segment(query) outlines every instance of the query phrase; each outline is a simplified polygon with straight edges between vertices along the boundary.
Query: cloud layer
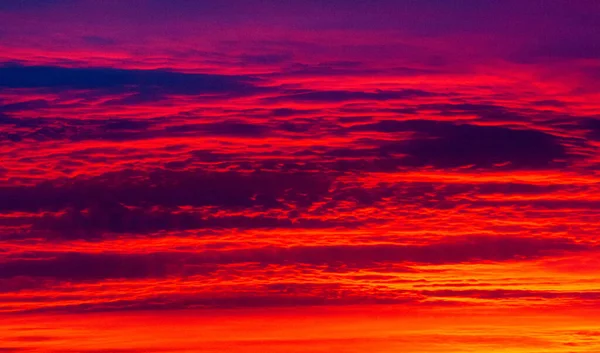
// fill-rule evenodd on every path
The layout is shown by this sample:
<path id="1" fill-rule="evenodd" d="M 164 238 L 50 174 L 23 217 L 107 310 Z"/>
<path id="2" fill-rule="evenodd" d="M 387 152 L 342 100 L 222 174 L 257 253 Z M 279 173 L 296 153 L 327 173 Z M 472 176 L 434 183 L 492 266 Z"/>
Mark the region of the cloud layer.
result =
<path id="1" fill-rule="evenodd" d="M 229 1 L 211 2 L 142 0 L 135 6 L 116 1 L 17 1 L 0 4 L 0 224 L 0 315 L 20 314 L 43 325 L 54 314 L 126 316 L 138 311 L 170 319 L 171 309 L 200 310 L 203 318 L 222 315 L 253 308 L 253 323 L 277 321 L 279 309 L 301 313 L 343 309 L 328 317 L 341 329 L 344 322 L 373 323 L 352 310 L 398 306 L 404 314 L 430 310 L 431 315 L 468 308 L 473 317 L 503 317 L 486 331 L 453 337 L 453 323 L 433 335 L 425 329 L 413 342 L 431 342 L 431 348 L 401 342 L 380 352 L 413 352 L 489 351 L 489 346 L 513 342 L 524 351 L 598 351 L 594 331 L 582 313 L 574 322 L 556 316 L 560 312 L 587 312 L 598 305 L 600 289 L 597 279 L 600 202 L 600 94 L 597 83 L 600 76 L 600 10 L 596 1 L 382 1 Z M 75 344 L 67 329 L 63 332 L 12 335 L 5 351 L 43 351 L 65 334 L 64 349 L 89 352 L 93 347 Z M 505 318 L 507 312 L 550 316 L 540 323 L 568 322 L 534 338 L 503 322 L 530 322 Z M 354 352 L 347 342 L 364 346 L 377 324 L 369 325 L 364 337 L 337 337 L 332 331 L 309 345 L 316 351 Z M 257 351 L 268 352 L 251 337 L 247 341 L 212 342 L 213 351 L 236 352 L 254 342 Z M 280 351 L 294 351 L 302 344 L 277 342 L 254 334 Z M 153 345 L 141 344 L 130 351 L 147 351 Z M 112 352 L 129 345 L 98 347 Z M 588 335 L 570 332 L 579 324 Z M 457 345 L 436 345 L 454 339 Z M 185 325 L 175 317 L 172 325 Z"/>

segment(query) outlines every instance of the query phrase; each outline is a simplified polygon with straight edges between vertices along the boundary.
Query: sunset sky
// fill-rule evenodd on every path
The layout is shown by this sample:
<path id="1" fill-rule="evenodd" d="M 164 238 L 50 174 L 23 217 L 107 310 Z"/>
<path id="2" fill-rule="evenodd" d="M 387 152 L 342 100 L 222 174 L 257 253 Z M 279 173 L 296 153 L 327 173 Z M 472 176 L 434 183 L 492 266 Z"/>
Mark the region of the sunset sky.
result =
<path id="1" fill-rule="evenodd" d="M 63 0 L 0 0 L 0 352 L 152 353 L 156 352 L 339 353 L 599 353 L 600 344 L 600 1 L 596 0 Z"/>

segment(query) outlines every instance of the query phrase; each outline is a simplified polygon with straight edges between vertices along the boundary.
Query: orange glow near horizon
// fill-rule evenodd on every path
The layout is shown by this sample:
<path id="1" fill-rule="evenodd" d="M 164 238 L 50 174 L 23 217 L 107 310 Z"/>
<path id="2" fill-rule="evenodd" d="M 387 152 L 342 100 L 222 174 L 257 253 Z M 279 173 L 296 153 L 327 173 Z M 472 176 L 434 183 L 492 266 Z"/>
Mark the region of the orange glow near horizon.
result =
<path id="1" fill-rule="evenodd" d="M 65 351 L 64 344 L 70 344 L 68 351 L 185 352 L 222 352 L 226 351 L 259 352 L 306 352 L 308 346 L 311 352 L 340 352 L 349 353 L 369 351 L 380 353 L 405 352 L 409 353 L 484 352 L 495 351 L 520 353 L 537 351 L 550 352 L 593 352 L 600 349 L 595 312 L 558 312 L 551 315 L 544 311 L 529 310 L 516 313 L 503 310 L 485 310 L 466 313 L 465 310 L 398 307 L 394 306 L 385 308 L 375 307 L 318 308 L 308 307 L 301 310 L 287 308 L 271 310 L 267 315 L 262 310 L 250 309 L 241 310 L 199 311 L 139 312 L 115 314 L 59 315 L 42 315 L 42 323 L 27 317 L 11 317 L 0 323 L 8 349 L 26 350 L 32 347 L 47 352 Z"/>

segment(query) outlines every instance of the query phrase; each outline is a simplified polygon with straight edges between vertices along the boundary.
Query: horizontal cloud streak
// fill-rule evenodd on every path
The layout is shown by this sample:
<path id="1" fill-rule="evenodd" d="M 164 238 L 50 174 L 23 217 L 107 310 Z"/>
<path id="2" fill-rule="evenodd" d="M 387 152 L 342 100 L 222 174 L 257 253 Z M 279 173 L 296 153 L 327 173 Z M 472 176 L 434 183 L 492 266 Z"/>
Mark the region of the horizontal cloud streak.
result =
<path id="1" fill-rule="evenodd" d="M 145 94 L 149 93 L 194 95 L 205 94 L 241 94 L 254 92 L 259 89 L 252 84 L 257 80 L 249 77 L 212 74 L 194 74 L 163 70 L 132 70 L 113 68 L 80 68 L 49 66 L 37 66 L 3 65 L 0 69 L 0 88 L 25 89 L 83 89 L 115 91 L 115 92 L 138 91 Z"/>

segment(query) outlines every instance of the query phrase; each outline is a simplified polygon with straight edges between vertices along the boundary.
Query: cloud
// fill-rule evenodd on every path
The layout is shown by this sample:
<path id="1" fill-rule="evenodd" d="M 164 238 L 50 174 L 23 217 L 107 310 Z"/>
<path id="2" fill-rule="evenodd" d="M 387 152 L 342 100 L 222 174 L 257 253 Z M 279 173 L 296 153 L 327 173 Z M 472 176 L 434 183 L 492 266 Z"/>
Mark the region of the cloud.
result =
<path id="1" fill-rule="evenodd" d="M 421 293 L 429 297 L 451 297 L 474 298 L 495 300 L 500 299 L 531 298 L 540 300 L 549 299 L 563 299 L 586 300 L 595 300 L 600 299 L 600 292 L 594 292 L 590 291 L 582 292 L 556 291 L 517 290 L 504 289 L 486 290 L 475 289 L 469 290 L 454 290 L 451 289 L 445 290 L 421 291 Z"/>
<path id="2" fill-rule="evenodd" d="M 498 127 L 467 125 L 460 125 L 455 128 L 451 128 L 432 139 L 413 140 L 400 150 L 408 154 L 407 160 L 408 164 L 416 166 L 431 165 L 442 168 L 472 165 L 479 167 L 491 167 L 496 164 L 507 163 L 516 168 L 542 168 L 551 167 L 558 159 L 567 159 L 568 155 L 565 148 L 556 137 L 539 131 L 531 130 L 519 130 L 502 127 Z"/>
<path id="3" fill-rule="evenodd" d="M 258 80 L 245 76 L 232 76 L 213 74 L 195 74 L 164 70 L 143 70 L 108 68 L 71 68 L 55 66 L 34 66 L 6 65 L 0 66 L 0 88 L 11 89 L 25 88 L 30 89 L 73 90 L 101 90 L 113 92 L 137 92 L 146 94 L 153 93 L 167 95 L 240 94 L 249 94 L 260 90 L 254 83 Z"/>
<path id="4" fill-rule="evenodd" d="M 208 135 L 221 136 L 257 137 L 266 135 L 270 132 L 268 127 L 265 125 L 261 125 L 237 121 L 225 121 L 220 122 L 201 124 L 190 124 L 165 127 L 165 133 L 176 132 L 188 132 L 192 131 L 201 132 Z"/>
<path id="5" fill-rule="evenodd" d="M 0 132 L 0 140 L 8 140 L 13 142 L 50 141 L 68 140 L 73 141 L 96 140 L 122 141 L 127 140 L 146 139 L 169 134 L 162 129 L 157 124 L 165 119 L 142 119 L 114 118 L 94 120 L 90 120 L 55 118 L 19 118 L 18 117 L 0 117 L 0 126 L 12 125 L 13 128 L 7 128 Z"/>
<path id="6" fill-rule="evenodd" d="M 239 57 L 242 62 L 250 64 L 259 65 L 269 65 L 280 64 L 289 61 L 294 57 L 290 54 L 259 54 L 261 55 L 253 54 L 246 54 Z"/>
<path id="7" fill-rule="evenodd" d="M 533 102 L 532 103 L 533 106 L 540 107 L 547 107 L 562 108 L 567 106 L 568 104 L 565 102 L 560 101 L 560 100 L 549 99 L 547 100 L 541 100 Z"/>
<path id="8" fill-rule="evenodd" d="M 19 142 L 64 140 L 77 141 L 96 140 L 117 141 L 140 140 L 164 137 L 189 136 L 210 136 L 259 137 L 274 134 L 276 129 L 269 126 L 236 120 L 229 120 L 207 123 L 193 123 L 183 124 L 176 118 L 159 118 L 147 119 L 115 118 L 92 120 L 69 119 L 59 118 L 18 118 L 7 116 L 0 116 L 0 125 L 12 125 L 19 129 L 6 129 L 0 132 L 0 139 L 9 140 L 13 142 Z"/>
<path id="9" fill-rule="evenodd" d="M 110 278 L 144 278 L 156 276 L 162 277 L 169 273 L 165 260 L 173 256 L 161 254 L 127 255 L 115 254 L 101 254 L 97 255 L 80 253 L 64 253 L 45 259 L 24 259 L 0 262 L 0 278 L 25 277 L 46 277 L 57 280 L 100 280 Z"/>
<path id="10" fill-rule="evenodd" d="M 114 310 L 167 308 L 355 304 L 410 301 L 482 302 L 495 308 L 535 300 L 543 304 L 571 305 L 578 297 L 536 290 L 551 275 L 563 276 L 546 284 L 551 288 L 564 279 L 586 284 L 597 248 L 586 235 L 598 233 L 597 147 L 600 135 L 593 92 L 597 69 L 598 1 L 509 1 L 476 0 L 450 1 L 348 0 L 294 2 L 233 0 L 229 1 L 149 0 L 137 7 L 118 1 L 1 1 L 3 58 L 23 64 L 0 63 L 0 273 L 1 311 L 68 306 L 73 310 Z M 540 271 L 551 259 L 580 266 Z M 460 282 L 467 291 L 420 291 Z M 503 286 L 522 289 L 482 291 Z"/>
<path id="11" fill-rule="evenodd" d="M 26 259 L 7 259 L 0 263 L 0 278 L 27 277 L 42 277 L 57 280 L 70 280 L 77 281 L 100 280 L 111 278 L 144 278 L 201 274 L 208 275 L 223 265 L 256 263 L 262 265 L 329 265 L 342 264 L 345 268 L 354 266 L 367 269 L 377 264 L 423 264 L 438 265 L 470 262 L 520 260 L 552 255 L 558 253 L 589 250 L 591 246 L 575 243 L 567 239 L 509 237 L 495 236 L 482 236 L 478 237 L 463 237 L 442 242 L 420 245 L 342 245 L 320 246 L 269 247 L 232 250 L 209 250 L 201 252 L 179 252 L 138 254 L 116 253 L 63 253 L 34 255 Z"/>
<path id="12" fill-rule="evenodd" d="M 37 100 L 32 100 L 16 103 L 9 104 L 0 106 L 0 112 L 5 113 L 9 113 L 23 111 L 28 111 L 42 109 L 50 107 L 52 105 L 48 101 L 41 99 L 35 99 Z"/>
<path id="13" fill-rule="evenodd" d="M 440 168 L 450 168 L 472 165 L 476 167 L 487 168 L 504 163 L 510 163 L 510 168 L 545 168 L 559 165 L 559 160 L 569 159 L 570 156 L 558 137 L 539 131 L 527 129 L 516 129 L 499 126 L 486 126 L 467 124 L 456 124 L 445 122 L 421 120 L 395 121 L 388 121 L 352 126 L 348 131 L 368 131 L 393 133 L 398 132 L 416 132 L 420 134 L 412 139 L 395 143 L 383 144 L 375 150 L 364 150 L 365 153 L 375 153 L 380 156 L 392 154 L 404 154 L 401 160 L 401 164 L 407 166 L 432 166 Z"/>
<path id="14" fill-rule="evenodd" d="M 588 131 L 587 136 L 591 139 L 598 141 L 600 141 L 600 118 L 596 119 L 586 119 L 580 122 L 580 126 L 587 130 Z"/>
<path id="15" fill-rule="evenodd" d="M 434 104 L 423 104 L 418 106 L 419 110 L 424 111 L 437 111 L 443 116 L 462 116 L 477 115 L 481 120 L 508 122 L 521 122 L 527 118 L 524 115 L 518 112 L 513 111 L 505 107 L 492 104 L 468 103 L 459 103 L 455 104 L 445 103 L 438 103 Z"/>
<path id="16" fill-rule="evenodd" d="M 263 215 L 237 215 L 226 216 L 204 215 L 198 212 L 191 212 L 153 211 L 146 209 L 130 209 L 120 204 L 114 203 L 101 203 L 82 210 L 70 208 L 63 214 L 57 216 L 53 215 L 45 215 L 31 224 L 35 231 L 53 231 L 52 238 L 99 240 L 107 233 L 128 233 L 137 235 L 150 233 L 165 230 L 174 230 L 209 229 L 213 230 L 226 229 L 301 229 L 344 228 L 357 227 L 358 222 L 344 219 L 332 220 L 310 219 L 302 218 L 292 219 L 284 215 L 279 217 Z M 31 236 L 40 237 L 40 232 L 34 232 Z M 25 237 L 22 233 L 19 237 Z"/>
<path id="17" fill-rule="evenodd" d="M 287 108 L 277 108 L 279 109 L 274 109 L 274 110 L 267 114 L 267 116 L 284 117 L 288 117 L 300 115 L 314 114 L 319 112 L 319 110 L 306 110 Z"/>
<path id="18" fill-rule="evenodd" d="M 332 91 L 310 91 L 293 93 L 264 99 L 270 103 L 289 102 L 311 102 L 334 103 L 357 101 L 383 101 L 436 96 L 437 94 L 425 91 L 413 89 L 405 89 L 397 91 L 384 91 L 380 90 L 373 92 L 349 91 L 338 90 Z"/>
<path id="19" fill-rule="evenodd" d="M 83 178 L 49 181 L 33 186 L 0 186 L 0 199 L 5 200 L 0 205 L 0 212 L 15 211 L 37 212 L 45 210 L 56 211 L 71 208 L 82 210 L 99 203 L 118 204 L 141 207 L 161 206 L 165 207 L 192 206 L 219 206 L 229 210 L 253 207 L 270 208 L 286 208 L 286 202 L 301 205 L 309 205 L 327 193 L 331 182 L 330 178 L 319 174 L 301 173 L 276 173 L 260 172 L 248 173 L 226 172 L 208 172 L 200 170 L 186 171 L 157 170 L 150 172 L 124 171 L 106 174 L 88 179 Z"/>
<path id="20" fill-rule="evenodd" d="M 44 308 L 29 310 L 24 310 L 20 312 L 100 312 L 141 310 L 145 311 L 164 310 L 199 309 L 263 308 L 296 307 L 334 305 L 342 305 L 395 304 L 418 303 L 415 297 L 397 295 L 393 298 L 376 298 L 340 290 L 333 284 L 329 290 L 323 289 L 315 293 L 299 293 L 291 295 L 274 290 L 270 291 L 265 288 L 260 288 L 261 293 L 249 293 L 245 292 L 215 295 L 205 295 L 197 293 L 192 295 L 178 294 L 145 298 L 136 300 L 121 300 L 92 303 L 77 303 L 49 306 Z M 319 290 L 319 286 L 314 284 L 311 289 Z M 302 287 L 302 285 L 295 286 L 291 285 L 289 287 Z"/>
<path id="21" fill-rule="evenodd" d="M 340 262 L 347 265 L 358 264 L 387 263 L 385 262 L 402 263 L 442 264 L 476 261 L 502 261 L 536 257 L 555 252 L 583 250 L 588 248 L 584 245 L 580 245 L 567 240 L 558 239 L 495 237 L 486 237 L 482 236 L 458 238 L 443 242 L 424 245 L 362 245 L 312 246 L 288 248 L 273 248 L 261 250 L 245 250 L 224 252 L 219 256 L 222 262 L 253 262 L 282 264 L 287 263 L 324 264 Z"/>
<path id="22" fill-rule="evenodd" d="M 122 118 L 118 119 L 110 119 L 103 123 L 102 127 L 106 130 L 110 131 L 121 130 L 142 130 L 147 129 L 153 125 L 153 121 L 147 120 L 141 120 L 125 119 Z"/>

